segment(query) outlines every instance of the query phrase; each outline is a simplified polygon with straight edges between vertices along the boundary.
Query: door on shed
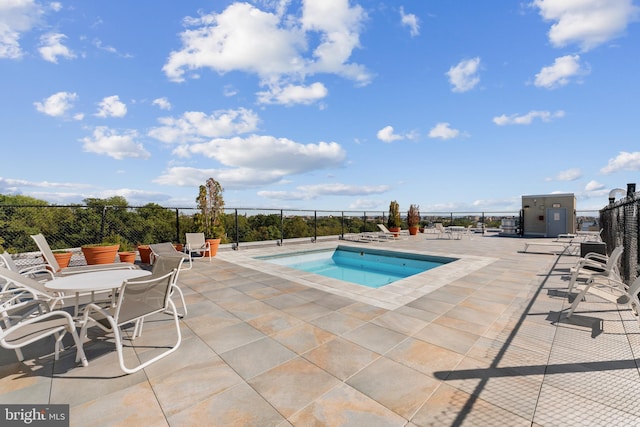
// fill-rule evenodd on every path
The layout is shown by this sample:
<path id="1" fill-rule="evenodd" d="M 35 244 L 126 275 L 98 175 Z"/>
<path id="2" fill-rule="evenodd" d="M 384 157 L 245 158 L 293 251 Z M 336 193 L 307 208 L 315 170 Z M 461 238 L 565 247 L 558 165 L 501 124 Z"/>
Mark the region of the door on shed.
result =
<path id="1" fill-rule="evenodd" d="M 568 230 L 567 229 L 567 215 L 566 208 L 548 208 L 546 211 L 546 237 L 556 237 L 560 234 L 566 234 Z"/>

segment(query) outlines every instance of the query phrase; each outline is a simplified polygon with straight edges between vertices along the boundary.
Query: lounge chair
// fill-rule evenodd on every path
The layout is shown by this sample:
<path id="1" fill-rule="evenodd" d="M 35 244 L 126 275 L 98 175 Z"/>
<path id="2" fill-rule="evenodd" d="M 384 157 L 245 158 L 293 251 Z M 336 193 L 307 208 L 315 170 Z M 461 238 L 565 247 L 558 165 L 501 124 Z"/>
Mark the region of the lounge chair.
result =
<path id="1" fill-rule="evenodd" d="M 40 264 L 32 266 L 22 268 L 18 268 L 14 261 L 9 253 L 5 252 L 5 253 L 0 254 L 0 266 L 10 270 L 34 279 L 47 280 L 53 279 L 55 277 L 52 271 L 48 269 L 46 264 Z"/>
<path id="2" fill-rule="evenodd" d="M 578 306 L 584 299 L 587 294 L 591 294 L 599 297 L 607 301 L 618 304 L 628 304 L 640 324 L 640 317 L 638 317 L 638 309 L 640 306 L 640 301 L 639 297 L 640 291 L 640 277 L 636 278 L 632 285 L 628 286 L 623 282 L 617 278 L 609 277 L 595 276 L 590 278 L 581 290 L 580 294 L 575 298 L 567 314 L 567 318 L 571 318 Z"/>
<path id="3" fill-rule="evenodd" d="M 4 282 L 2 285 L 2 291 L 20 290 L 24 292 L 28 292 L 34 299 L 38 299 L 46 302 L 50 309 L 54 309 L 57 305 L 64 306 L 64 296 L 50 291 L 44 287 L 42 283 L 34 279 L 16 272 L 0 267 L 0 281 Z"/>
<path id="4" fill-rule="evenodd" d="M 176 308 L 170 296 L 173 280 L 178 271 L 174 269 L 161 276 L 148 278 L 150 276 L 125 281 L 120 289 L 117 306 L 106 309 L 94 304 L 89 304 L 85 309 L 80 337 L 86 337 L 87 328 L 93 324 L 105 331 L 113 333 L 119 365 L 123 372 L 130 374 L 140 370 L 177 350 L 181 342 L 181 334 L 179 320 Z M 177 335 L 177 342 L 167 350 L 152 358 L 131 368 L 125 365 L 123 351 L 123 344 L 121 327 L 132 322 L 136 325 L 133 333 L 134 337 L 138 336 L 145 318 L 163 312 L 172 313 Z"/>
<path id="5" fill-rule="evenodd" d="M 211 248 L 209 242 L 206 241 L 204 233 L 186 233 L 186 237 L 185 252 L 190 256 L 190 262 L 192 262 L 193 253 L 208 254 L 209 262 L 211 262 Z"/>
<path id="6" fill-rule="evenodd" d="M 76 362 L 80 361 L 84 367 L 88 365 L 83 349 L 81 341 L 76 331 L 74 321 L 70 314 L 61 310 L 49 311 L 47 304 L 39 300 L 28 300 L 20 302 L 10 301 L 0 305 L 0 346 L 10 350 L 14 350 L 19 361 L 25 360 L 21 349 L 32 343 L 51 336 L 55 336 L 55 360 L 58 360 L 62 339 L 67 332 L 71 334 L 76 346 Z"/>
<path id="7" fill-rule="evenodd" d="M 107 269 L 131 269 L 136 268 L 133 264 L 129 263 L 120 262 L 108 264 L 86 265 L 60 268 L 46 239 L 41 233 L 36 235 L 31 235 L 39 249 L 45 262 L 54 274 L 66 275 L 67 274 L 74 274 L 95 271 L 99 271 Z"/>
<path id="8" fill-rule="evenodd" d="M 377 224 L 378 228 L 380 229 L 381 233 L 378 233 L 378 235 L 384 237 L 382 238 L 391 239 L 398 239 L 402 236 L 408 236 L 409 234 L 408 230 L 402 230 L 401 229 L 399 233 L 392 232 L 383 224 Z"/>
<path id="9" fill-rule="evenodd" d="M 588 253 L 585 257 L 580 259 L 576 265 L 570 269 L 571 277 L 567 292 L 570 294 L 576 282 L 580 276 L 586 276 L 587 280 L 595 276 L 599 276 L 609 278 L 619 279 L 618 264 L 624 250 L 624 246 L 618 246 L 612 251 L 611 255 L 607 257 L 596 253 Z"/>

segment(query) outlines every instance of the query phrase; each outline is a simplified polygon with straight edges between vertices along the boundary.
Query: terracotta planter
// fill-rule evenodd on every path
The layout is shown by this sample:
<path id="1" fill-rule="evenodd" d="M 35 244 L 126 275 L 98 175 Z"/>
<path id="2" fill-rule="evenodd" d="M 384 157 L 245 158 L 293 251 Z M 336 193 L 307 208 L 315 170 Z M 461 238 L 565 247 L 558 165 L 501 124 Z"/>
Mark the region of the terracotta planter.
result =
<path id="1" fill-rule="evenodd" d="M 408 227 L 410 236 L 411 235 L 417 235 L 419 227 L 417 226 L 412 226 Z"/>
<path id="2" fill-rule="evenodd" d="M 68 267 L 69 264 L 72 256 L 72 252 L 64 252 L 60 253 L 53 253 L 54 256 L 58 264 L 61 269 L 64 268 Z"/>
<path id="3" fill-rule="evenodd" d="M 215 256 L 217 252 L 221 239 L 219 238 L 217 239 L 205 239 L 210 245 L 211 256 Z M 209 257 L 209 251 L 205 251 L 203 255 L 205 257 Z"/>
<path id="4" fill-rule="evenodd" d="M 119 247 L 117 243 L 116 245 L 102 246 L 96 246 L 82 247 L 81 249 L 84 255 L 86 261 L 88 265 L 101 264 L 108 264 L 116 262 L 116 258 Z"/>
<path id="5" fill-rule="evenodd" d="M 119 255 L 120 262 L 131 263 L 135 263 L 136 257 L 136 252 L 134 251 L 121 251 L 123 252 L 118 252 L 118 257 Z"/>
<path id="6" fill-rule="evenodd" d="M 173 244 L 174 247 L 177 251 L 182 252 L 183 250 L 183 244 L 177 243 L 179 244 Z"/>
<path id="7" fill-rule="evenodd" d="M 146 264 L 150 264 L 150 258 L 151 250 L 149 246 L 150 245 L 138 245 L 137 249 L 140 255 L 141 262 Z"/>
<path id="8" fill-rule="evenodd" d="M 395 237 L 398 237 L 400 233 L 401 229 L 400 227 L 391 227 L 390 226 L 389 231 L 393 233 Z"/>

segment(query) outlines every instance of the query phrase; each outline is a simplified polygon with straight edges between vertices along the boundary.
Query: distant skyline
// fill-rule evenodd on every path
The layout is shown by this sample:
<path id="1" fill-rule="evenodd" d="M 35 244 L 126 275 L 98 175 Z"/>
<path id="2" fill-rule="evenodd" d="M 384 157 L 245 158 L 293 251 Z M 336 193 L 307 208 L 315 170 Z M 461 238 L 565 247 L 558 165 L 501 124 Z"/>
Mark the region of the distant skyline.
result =
<path id="1" fill-rule="evenodd" d="M 640 5 L 634 0 L 526 0 L 521 2 L 324 0 L 183 1 L 173 2 L 0 0 L 0 137 L 3 147 L 0 163 L 0 194 L 22 194 L 57 204 L 81 203 L 84 198 L 123 196 L 133 205 L 154 204 L 194 208 L 199 186 L 212 176 L 222 184 L 227 207 L 386 211 L 392 199 L 405 211 L 413 202 L 424 212 L 518 211 L 522 195 L 575 193 L 579 210 L 597 210 L 607 204 L 609 191 L 640 181 L 640 122 L 637 117 L 640 94 Z"/>

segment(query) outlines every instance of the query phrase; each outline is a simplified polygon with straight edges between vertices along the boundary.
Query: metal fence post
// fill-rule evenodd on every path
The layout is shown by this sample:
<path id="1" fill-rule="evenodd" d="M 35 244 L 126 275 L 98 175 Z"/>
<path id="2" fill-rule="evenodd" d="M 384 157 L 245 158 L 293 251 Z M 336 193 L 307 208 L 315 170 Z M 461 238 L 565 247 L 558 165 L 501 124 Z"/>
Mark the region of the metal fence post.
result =
<path id="1" fill-rule="evenodd" d="M 238 210 L 236 209 L 234 210 L 235 224 L 235 249 L 238 250 L 239 248 L 239 231 L 238 214 Z"/>
<path id="2" fill-rule="evenodd" d="M 283 210 L 280 210 L 281 228 L 280 232 L 281 230 L 280 246 L 284 245 L 283 244 L 284 236 L 284 223 Z"/>

